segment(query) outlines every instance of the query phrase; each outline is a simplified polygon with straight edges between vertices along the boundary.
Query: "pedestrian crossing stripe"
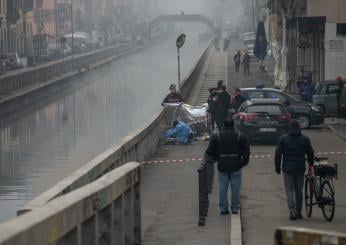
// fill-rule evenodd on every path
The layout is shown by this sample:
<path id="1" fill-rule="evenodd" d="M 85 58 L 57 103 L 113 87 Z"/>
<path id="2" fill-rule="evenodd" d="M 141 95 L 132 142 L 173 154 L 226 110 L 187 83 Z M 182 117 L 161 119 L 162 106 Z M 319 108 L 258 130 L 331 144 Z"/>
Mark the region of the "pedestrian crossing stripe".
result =
<path id="1" fill-rule="evenodd" d="M 173 163 L 186 163 L 198 161 L 198 162 L 203 161 L 203 158 L 197 157 L 193 158 L 177 159 L 161 159 L 159 160 L 143 161 L 139 163 L 144 164 L 155 164 L 160 163 L 158 164 Z M 323 155 L 337 155 L 346 154 L 346 151 L 341 151 L 333 152 L 335 151 L 332 151 L 328 152 L 319 152 L 315 154 L 320 156 Z M 251 155 L 250 157 L 251 159 L 266 158 L 273 158 L 274 156 L 275 155 L 267 154 L 262 154 L 260 155 Z"/>

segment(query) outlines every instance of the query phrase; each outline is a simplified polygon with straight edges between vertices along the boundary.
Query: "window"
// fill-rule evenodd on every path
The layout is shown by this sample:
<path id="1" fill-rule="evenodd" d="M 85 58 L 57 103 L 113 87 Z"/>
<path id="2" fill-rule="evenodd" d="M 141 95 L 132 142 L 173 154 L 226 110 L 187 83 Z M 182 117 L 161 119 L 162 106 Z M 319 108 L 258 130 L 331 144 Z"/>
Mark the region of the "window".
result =
<path id="1" fill-rule="evenodd" d="M 254 99 L 258 99 L 265 98 L 263 91 L 249 91 L 248 94 L 248 98 L 249 100 Z"/>
<path id="2" fill-rule="evenodd" d="M 267 92 L 267 97 L 271 99 L 279 99 L 280 103 L 283 103 L 287 101 L 289 99 L 287 98 L 283 95 L 279 93 L 275 92 Z"/>
<path id="3" fill-rule="evenodd" d="M 337 23 L 337 33 L 335 34 L 342 36 L 346 36 L 346 23 Z"/>
<path id="4" fill-rule="evenodd" d="M 252 105 L 254 106 L 250 106 L 244 110 L 248 113 L 257 113 L 262 114 L 260 113 L 271 115 L 282 115 L 283 113 L 283 109 L 281 106 L 277 105 Z"/>
<path id="5" fill-rule="evenodd" d="M 328 88 L 328 94 L 337 94 L 339 90 L 339 89 L 338 85 L 329 85 Z"/>

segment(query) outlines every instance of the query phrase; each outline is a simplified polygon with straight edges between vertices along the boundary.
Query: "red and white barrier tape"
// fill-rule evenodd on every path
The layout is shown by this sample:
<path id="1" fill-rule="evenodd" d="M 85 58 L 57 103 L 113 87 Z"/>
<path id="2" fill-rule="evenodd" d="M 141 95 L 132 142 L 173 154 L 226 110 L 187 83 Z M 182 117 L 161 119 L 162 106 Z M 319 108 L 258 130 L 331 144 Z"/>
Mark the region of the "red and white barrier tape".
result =
<path id="1" fill-rule="evenodd" d="M 144 164 L 156 164 L 175 163 L 185 163 L 198 161 L 202 161 L 203 159 L 204 158 L 197 157 L 195 158 L 177 159 L 169 159 L 159 160 L 143 161 L 139 163 Z M 315 154 L 317 155 L 337 155 L 346 154 L 346 151 L 337 151 L 335 152 L 319 152 Z M 258 159 L 259 158 L 270 158 L 274 157 L 274 155 L 268 154 L 264 154 L 262 155 L 251 155 L 250 158 Z"/>

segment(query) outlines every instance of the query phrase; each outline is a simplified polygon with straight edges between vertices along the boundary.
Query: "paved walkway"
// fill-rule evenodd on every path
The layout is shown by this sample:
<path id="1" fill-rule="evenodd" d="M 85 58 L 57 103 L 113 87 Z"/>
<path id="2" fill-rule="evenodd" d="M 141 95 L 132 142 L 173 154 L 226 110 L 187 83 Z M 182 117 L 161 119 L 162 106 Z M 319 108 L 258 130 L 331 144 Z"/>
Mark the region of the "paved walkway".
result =
<path id="1" fill-rule="evenodd" d="M 202 158 L 204 152 L 207 146 L 208 142 L 195 142 L 191 145 L 169 145 L 161 146 L 156 156 L 153 160 L 182 159 L 188 159 L 182 163 L 168 163 L 146 164 L 143 169 L 142 190 L 143 242 L 144 245 L 159 245 L 163 244 L 168 245 L 179 244 L 194 245 L 213 244 L 217 245 L 230 244 L 231 220 L 231 215 L 221 216 L 218 209 L 217 184 L 217 174 L 215 178 L 212 195 L 210 197 L 210 204 L 208 216 L 206 222 L 206 226 L 202 227 L 198 227 L 198 177 L 197 170 L 201 164 L 201 160 L 192 160 Z M 209 57 L 188 103 L 195 104 L 203 104 L 207 99 L 207 88 L 216 86 L 216 80 L 225 79 L 226 67 L 226 54 L 223 52 L 217 52 L 213 50 Z"/>

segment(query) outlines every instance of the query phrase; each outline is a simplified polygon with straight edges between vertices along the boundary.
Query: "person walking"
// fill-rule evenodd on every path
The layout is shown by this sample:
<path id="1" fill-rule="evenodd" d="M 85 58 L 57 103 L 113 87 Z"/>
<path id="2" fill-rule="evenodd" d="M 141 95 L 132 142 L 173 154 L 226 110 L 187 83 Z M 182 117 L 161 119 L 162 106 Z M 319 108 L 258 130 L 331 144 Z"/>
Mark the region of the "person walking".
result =
<path id="1" fill-rule="evenodd" d="M 217 92 L 217 93 L 215 101 L 215 118 L 218 129 L 221 130 L 223 127 L 223 123 L 226 118 L 227 118 L 228 114 L 228 110 L 230 106 L 230 103 L 231 97 L 227 91 L 226 92 L 226 87 L 225 85 L 221 85 L 221 91 Z"/>
<path id="2" fill-rule="evenodd" d="M 240 206 L 240 194 L 242 174 L 242 168 L 249 164 L 250 148 L 247 139 L 234 129 L 234 119 L 227 118 L 224 122 L 224 130 L 212 135 L 207 149 L 205 153 L 205 159 L 208 164 L 213 163 L 217 161 L 218 176 L 219 182 L 219 207 L 221 215 L 229 214 L 228 191 L 228 186 L 231 186 L 231 207 L 232 214 L 238 214 Z"/>
<path id="3" fill-rule="evenodd" d="M 233 58 L 235 65 L 235 72 L 239 72 L 239 69 L 241 61 L 241 53 L 239 49 L 236 54 L 235 54 Z"/>
<path id="4" fill-rule="evenodd" d="M 290 123 L 288 134 L 283 135 L 278 141 L 275 152 L 275 171 L 277 174 L 281 174 L 281 168 L 282 168 L 287 198 L 287 202 L 290 214 L 289 217 L 290 220 L 301 219 L 302 217 L 301 210 L 302 212 L 303 196 L 304 174 L 306 170 L 305 163 L 305 157 L 306 155 L 310 167 L 314 162 L 314 151 L 309 138 L 301 133 L 298 122 L 294 119 Z"/>
<path id="5" fill-rule="evenodd" d="M 249 52 L 245 52 L 244 56 L 243 54 L 243 59 L 242 64 L 244 68 L 244 75 L 250 75 L 250 57 L 248 53 Z"/>
<path id="6" fill-rule="evenodd" d="M 341 116 L 342 114 L 341 105 L 340 101 L 341 103 L 342 92 L 343 94 L 344 85 L 343 80 L 341 76 L 337 76 L 336 79 L 337 83 L 338 83 L 337 100 L 337 104 L 338 116 Z"/>

